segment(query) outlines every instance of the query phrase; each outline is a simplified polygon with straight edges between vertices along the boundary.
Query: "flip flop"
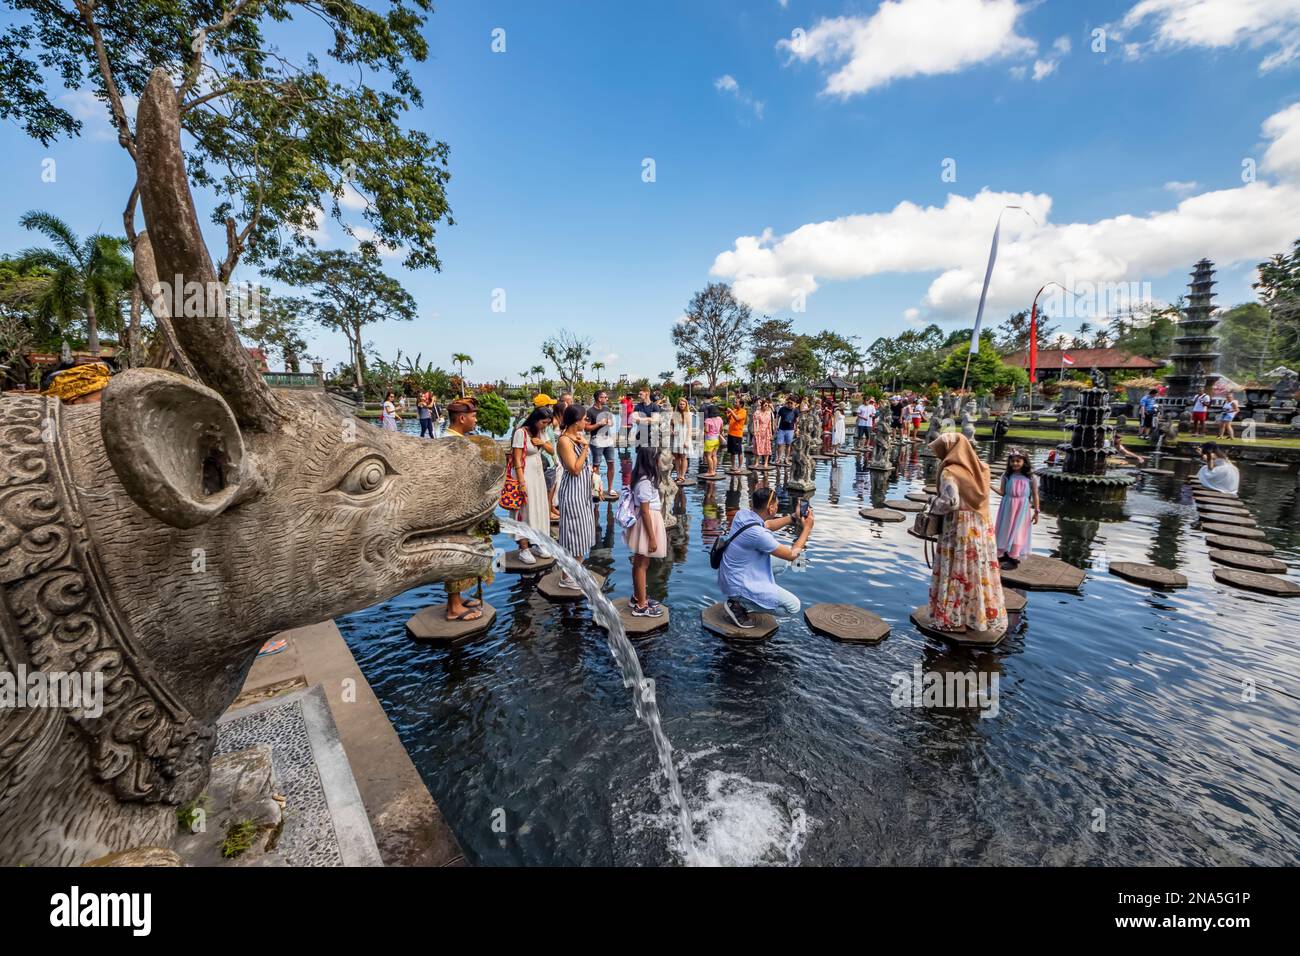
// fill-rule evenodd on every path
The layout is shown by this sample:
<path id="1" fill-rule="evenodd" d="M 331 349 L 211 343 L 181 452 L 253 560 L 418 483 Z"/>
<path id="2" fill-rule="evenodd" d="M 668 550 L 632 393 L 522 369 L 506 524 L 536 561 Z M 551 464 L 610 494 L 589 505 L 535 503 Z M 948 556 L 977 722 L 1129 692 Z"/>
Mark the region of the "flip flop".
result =
<path id="1" fill-rule="evenodd" d="M 474 598 L 462 600 L 463 606 L 468 609 L 476 608 L 481 606 L 482 602 Z"/>
<path id="2" fill-rule="evenodd" d="M 468 608 L 460 614 L 456 615 L 447 614 L 446 620 L 450 622 L 471 622 L 481 619 L 483 615 L 481 610 L 474 608 Z"/>

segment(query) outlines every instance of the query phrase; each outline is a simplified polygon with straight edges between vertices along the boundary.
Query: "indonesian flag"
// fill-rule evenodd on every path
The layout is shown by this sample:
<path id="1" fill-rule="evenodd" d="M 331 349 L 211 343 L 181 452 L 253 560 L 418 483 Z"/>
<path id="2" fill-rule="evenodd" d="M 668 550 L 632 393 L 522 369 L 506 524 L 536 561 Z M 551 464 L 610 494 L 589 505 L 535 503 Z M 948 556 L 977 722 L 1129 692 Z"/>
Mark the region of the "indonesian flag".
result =
<path id="1" fill-rule="evenodd" d="M 1075 365 L 1074 361 L 1068 354 L 1062 353 L 1062 363 L 1066 365 Z"/>

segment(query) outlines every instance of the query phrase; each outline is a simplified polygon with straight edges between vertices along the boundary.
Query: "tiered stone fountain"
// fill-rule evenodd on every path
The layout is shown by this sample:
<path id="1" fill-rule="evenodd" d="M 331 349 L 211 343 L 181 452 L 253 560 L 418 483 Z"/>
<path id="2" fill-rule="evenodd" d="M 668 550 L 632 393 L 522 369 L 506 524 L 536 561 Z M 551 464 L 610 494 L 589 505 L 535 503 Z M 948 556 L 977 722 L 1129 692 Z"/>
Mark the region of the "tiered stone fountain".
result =
<path id="1" fill-rule="evenodd" d="M 1178 322 L 1178 335 L 1174 340 L 1175 351 L 1170 357 L 1175 369 L 1165 380 L 1168 391 L 1159 401 L 1162 419 L 1176 422 L 1190 406 L 1195 396 L 1202 391 L 1211 391 L 1219 376 L 1217 370 L 1220 354 L 1216 351 L 1219 339 L 1213 330 L 1220 320 L 1214 317 L 1213 288 L 1215 284 L 1213 262 L 1203 258 L 1194 267 L 1183 317 Z"/>
<path id="2" fill-rule="evenodd" d="M 1135 483 L 1132 475 L 1108 474 L 1106 465 L 1108 428 L 1104 421 L 1109 409 L 1109 392 L 1102 387 L 1084 391 L 1075 412 L 1076 418 L 1069 440 L 1057 446 L 1063 457 L 1061 466 L 1039 470 L 1040 488 L 1045 496 L 1057 501 L 1116 502 L 1125 500 L 1128 487 Z"/>

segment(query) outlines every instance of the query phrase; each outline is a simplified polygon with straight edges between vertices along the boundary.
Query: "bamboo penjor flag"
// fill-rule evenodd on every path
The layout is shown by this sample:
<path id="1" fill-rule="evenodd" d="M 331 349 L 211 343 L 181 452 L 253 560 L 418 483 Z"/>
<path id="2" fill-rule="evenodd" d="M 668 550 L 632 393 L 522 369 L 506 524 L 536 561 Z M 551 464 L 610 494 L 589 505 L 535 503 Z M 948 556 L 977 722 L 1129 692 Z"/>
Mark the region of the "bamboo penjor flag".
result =
<path id="1" fill-rule="evenodd" d="M 1001 216 L 1007 209 L 1018 209 L 1025 212 L 1033 218 L 1024 208 L 1016 205 L 1007 205 L 1000 212 L 995 227 L 988 260 L 969 351 L 973 354 L 978 353 L 982 321 L 991 277 L 997 256 L 999 241 Z"/>

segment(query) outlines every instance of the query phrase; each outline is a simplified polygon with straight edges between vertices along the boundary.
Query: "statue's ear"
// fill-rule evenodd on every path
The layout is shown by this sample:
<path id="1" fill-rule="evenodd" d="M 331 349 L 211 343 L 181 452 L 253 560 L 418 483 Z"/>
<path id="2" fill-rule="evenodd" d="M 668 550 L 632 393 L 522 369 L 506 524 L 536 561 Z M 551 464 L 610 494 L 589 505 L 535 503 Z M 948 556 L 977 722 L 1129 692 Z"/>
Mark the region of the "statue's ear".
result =
<path id="1" fill-rule="evenodd" d="M 115 376 L 102 394 L 101 431 L 110 464 L 133 501 L 156 518 L 174 527 L 189 528 L 202 524 L 253 493 L 252 469 L 247 465 L 243 440 L 231 409 L 217 392 L 177 373 L 154 369 L 132 369 Z"/>

